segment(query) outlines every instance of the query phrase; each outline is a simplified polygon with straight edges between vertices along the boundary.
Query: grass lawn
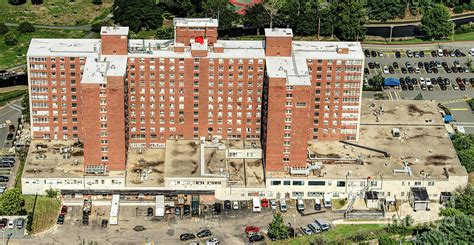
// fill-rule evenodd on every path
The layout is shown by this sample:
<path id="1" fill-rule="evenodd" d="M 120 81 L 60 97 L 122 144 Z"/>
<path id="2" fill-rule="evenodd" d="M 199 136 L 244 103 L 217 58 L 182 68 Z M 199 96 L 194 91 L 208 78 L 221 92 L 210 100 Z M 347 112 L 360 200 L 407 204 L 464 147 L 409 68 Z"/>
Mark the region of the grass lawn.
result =
<path id="1" fill-rule="evenodd" d="M 0 70 L 27 63 L 26 62 L 26 53 L 31 39 L 34 38 L 80 38 L 84 37 L 85 33 L 84 31 L 74 30 L 58 30 L 40 29 L 36 29 L 36 31 L 32 33 L 27 33 L 21 34 L 17 32 L 18 42 L 15 46 L 9 46 L 4 43 L 4 37 L 0 35 Z M 16 32 L 16 30 L 12 30 Z"/>
<path id="2" fill-rule="evenodd" d="M 103 0 L 103 5 L 96 5 L 92 4 L 92 0 L 76 0 L 73 2 L 70 0 L 44 0 L 44 3 L 40 5 L 32 5 L 29 0 L 23 5 L 15 6 L 8 3 L 8 0 L 0 0 L 0 7 L 1 11 L 0 18 L 0 22 L 9 22 L 18 23 L 28 21 L 34 24 L 71 26 L 90 23 L 92 23 L 97 17 L 105 17 L 110 11 L 113 4 L 113 0 Z"/>
<path id="3" fill-rule="evenodd" d="M 327 232 L 317 234 L 308 236 L 303 236 L 293 240 L 287 241 L 275 242 L 271 242 L 271 244 L 290 244 L 295 245 L 304 244 L 308 244 L 316 242 L 319 240 L 323 240 L 330 243 L 338 241 L 341 242 L 346 241 L 344 242 L 349 242 L 350 240 L 349 238 L 356 235 L 361 234 L 373 232 L 379 232 L 383 230 L 384 226 L 376 224 L 361 224 L 359 225 L 339 225 L 335 228 L 333 228 Z"/>
<path id="4" fill-rule="evenodd" d="M 0 93 L 0 106 L 2 106 L 6 104 L 10 101 L 17 99 L 21 97 L 27 93 L 27 92 L 26 88 L 25 90 L 16 90 L 3 93 Z"/>
<path id="5" fill-rule="evenodd" d="M 54 225 L 61 205 L 60 201 L 55 198 L 50 198 L 46 196 L 37 195 L 36 206 L 35 203 L 35 195 L 25 195 L 25 208 L 28 213 L 33 211 L 32 233 L 38 233 L 44 231 L 48 229 Z"/>

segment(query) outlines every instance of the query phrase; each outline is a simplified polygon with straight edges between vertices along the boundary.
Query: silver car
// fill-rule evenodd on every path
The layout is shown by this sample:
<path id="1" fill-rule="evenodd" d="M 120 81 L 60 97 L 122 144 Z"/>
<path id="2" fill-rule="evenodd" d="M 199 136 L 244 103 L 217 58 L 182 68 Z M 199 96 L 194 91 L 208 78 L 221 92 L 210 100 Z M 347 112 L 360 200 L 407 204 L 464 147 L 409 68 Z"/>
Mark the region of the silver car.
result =
<path id="1" fill-rule="evenodd" d="M 313 232 L 314 233 L 320 233 L 321 231 L 321 229 L 318 224 L 314 223 L 309 224 L 308 226 Z"/>
<path id="2" fill-rule="evenodd" d="M 314 234 L 313 232 L 309 227 L 302 225 L 300 228 L 305 235 L 309 235 Z"/>

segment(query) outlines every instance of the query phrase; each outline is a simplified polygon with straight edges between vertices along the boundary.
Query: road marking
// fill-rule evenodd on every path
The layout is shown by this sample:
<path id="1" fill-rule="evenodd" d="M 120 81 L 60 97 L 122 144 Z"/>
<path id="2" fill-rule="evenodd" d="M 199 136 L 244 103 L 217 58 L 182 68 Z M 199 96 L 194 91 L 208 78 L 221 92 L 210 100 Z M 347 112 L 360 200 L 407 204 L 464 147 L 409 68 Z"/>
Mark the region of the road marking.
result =
<path id="1" fill-rule="evenodd" d="M 466 111 L 469 109 L 467 108 L 453 108 L 448 110 L 455 111 Z"/>
<path id="2" fill-rule="evenodd" d="M 0 117 L 8 114 L 13 111 L 15 110 L 10 110 L 2 114 L 0 114 Z"/>
<path id="3" fill-rule="evenodd" d="M 389 100 L 393 100 L 392 96 L 390 91 L 388 91 L 388 94 Z"/>
<path id="4" fill-rule="evenodd" d="M 10 105 L 21 110 L 25 109 L 21 106 L 16 104 L 15 104 Z"/>
<path id="5" fill-rule="evenodd" d="M 18 108 L 11 105 L 8 105 L 8 107 L 18 111 L 21 112 L 22 110 Z"/>

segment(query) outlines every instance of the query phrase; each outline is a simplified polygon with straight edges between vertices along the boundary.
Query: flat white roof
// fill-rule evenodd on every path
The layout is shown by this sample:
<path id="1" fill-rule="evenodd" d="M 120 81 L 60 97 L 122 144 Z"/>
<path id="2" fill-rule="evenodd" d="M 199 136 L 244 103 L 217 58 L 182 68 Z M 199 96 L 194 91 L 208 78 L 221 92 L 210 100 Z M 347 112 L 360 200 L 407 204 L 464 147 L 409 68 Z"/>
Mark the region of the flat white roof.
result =
<path id="1" fill-rule="evenodd" d="M 127 36 L 129 33 L 129 27 L 110 26 L 109 26 L 105 26 L 101 27 L 101 35 L 114 35 Z"/>
<path id="2" fill-rule="evenodd" d="M 293 34 L 292 29 L 288 28 L 265 28 L 265 36 L 274 37 L 293 37 Z"/>
<path id="3" fill-rule="evenodd" d="M 33 38 L 30 43 L 29 48 L 27 54 L 28 57 L 55 57 L 59 56 L 80 57 L 84 57 L 96 53 L 100 52 L 101 44 L 100 39 L 45 39 Z"/>
<path id="4" fill-rule="evenodd" d="M 206 18 L 174 18 L 174 26 L 177 27 L 218 27 L 218 19 Z"/>
<path id="5" fill-rule="evenodd" d="M 308 59 L 333 59 L 356 60 L 364 60 L 364 55 L 361 46 L 359 42 L 331 42 L 309 41 L 293 41 L 292 43 L 293 53 L 296 57 L 300 57 Z M 348 54 L 337 53 L 338 49 L 342 49 L 343 48 L 348 48 Z"/>
<path id="6" fill-rule="evenodd" d="M 83 74 L 81 83 L 86 84 L 104 84 L 107 82 L 106 77 L 109 76 L 124 76 L 126 72 L 127 60 L 127 56 L 123 55 L 106 55 L 100 56 L 90 56 L 86 61 Z"/>
<path id="7" fill-rule="evenodd" d="M 296 86 L 300 85 L 307 86 L 311 84 L 309 76 L 309 71 L 307 67 L 306 59 L 301 58 L 297 57 L 267 57 L 266 61 L 267 73 L 270 78 L 286 78 L 288 85 Z"/>

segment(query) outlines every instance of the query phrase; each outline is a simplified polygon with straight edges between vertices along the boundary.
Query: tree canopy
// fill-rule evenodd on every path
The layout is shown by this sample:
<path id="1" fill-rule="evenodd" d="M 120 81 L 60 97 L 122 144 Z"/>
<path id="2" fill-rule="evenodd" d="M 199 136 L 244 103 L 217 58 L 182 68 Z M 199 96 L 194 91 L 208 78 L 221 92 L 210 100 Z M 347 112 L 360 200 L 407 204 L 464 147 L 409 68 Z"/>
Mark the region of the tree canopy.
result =
<path id="1" fill-rule="evenodd" d="M 407 0 L 367 0 L 366 6 L 368 17 L 372 20 L 386 21 L 404 15 L 407 5 Z"/>
<path id="2" fill-rule="evenodd" d="M 215 18 L 219 19 L 219 29 L 226 29 L 232 27 L 233 22 L 237 20 L 238 16 L 233 7 L 228 0 L 208 0 L 203 3 L 202 7 L 206 17 L 211 18 Z"/>
<path id="3" fill-rule="evenodd" d="M 444 5 L 437 4 L 426 11 L 423 15 L 421 22 L 420 30 L 424 33 L 424 35 L 432 39 L 432 40 L 437 39 L 445 38 L 449 36 L 452 32 L 454 25 L 450 19 L 450 15 L 448 10 Z"/>
<path id="4" fill-rule="evenodd" d="M 365 26 L 366 20 L 366 16 L 365 9 L 361 0 L 340 0 L 338 1 L 334 1 L 330 6 L 330 11 L 334 16 L 334 21 L 332 24 L 334 27 L 334 32 L 339 39 L 343 40 L 362 40 L 365 36 L 366 30 Z"/>
<path id="5" fill-rule="evenodd" d="M 281 213 L 275 213 L 272 221 L 269 225 L 269 233 L 273 234 L 277 240 L 283 239 L 287 238 L 289 234 L 289 230 L 287 226 L 285 225 L 283 221 L 283 216 L 282 218 Z"/>
<path id="6" fill-rule="evenodd" d="M 265 9 L 263 5 L 264 4 L 256 4 L 246 9 L 245 15 L 243 17 L 243 21 L 244 25 L 248 27 L 252 27 L 257 29 L 257 35 L 260 35 L 259 30 L 264 27 L 269 26 L 270 21 L 268 13 Z"/>
<path id="7" fill-rule="evenodd" d="M 152 0 L 115 0 L 113 7 L 113 13 L 115 22 L 123 26 L 128 26 L 132 32 L 137 32 L 143 29 L 156 29 L 161 27 L 163 20 L 162 15 L 163 11 L 161 7 Z"/>
<path id="8" fill-rule="evenodd" d="M 0 215 L 16 215 L 20 214 L 21 211 L 25 201 L 23 196 L 20 190 L 15 188 L 11 189 L 9 189 L 3 193 L 0 197 Z"/>
<path id="9" fill-rule="evenodd" d="M 458 156 L 462 165 L 466 168 L 466 171 L 470 172 L 474 171 L 474 134 L 470 134 L 466 135 L 459 133 L 453 136 L 453 144 L 458 154 Z"/>

